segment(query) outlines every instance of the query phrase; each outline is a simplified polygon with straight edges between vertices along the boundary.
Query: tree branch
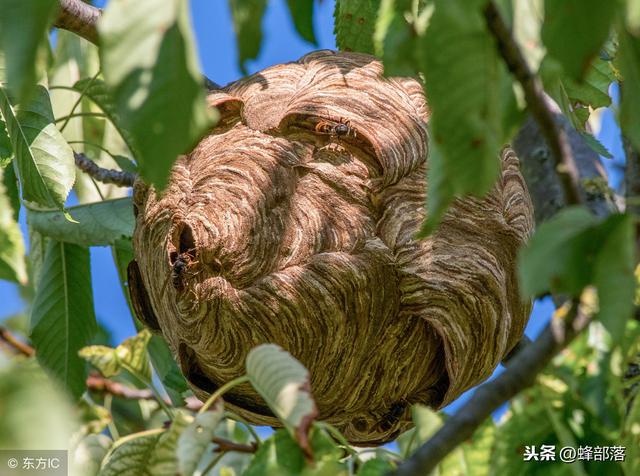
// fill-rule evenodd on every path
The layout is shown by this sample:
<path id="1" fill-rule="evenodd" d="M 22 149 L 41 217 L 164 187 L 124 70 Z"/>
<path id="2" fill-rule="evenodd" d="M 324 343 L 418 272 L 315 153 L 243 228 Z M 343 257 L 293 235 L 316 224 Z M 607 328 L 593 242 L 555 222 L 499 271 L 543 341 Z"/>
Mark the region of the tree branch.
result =
<path id="1" fill-rule="evenodd" d="M 565 131 L 557 126 L 552 112 L 547 104 L 540 79 L 530 71 L 524 57 L 518 47 L 494 2 L 490 0 L 485 8 L 484 13 L 488 28 L 497 41 L 498 48 L 509 69 L 523 88 L 528 109 L 537 122 L 552 152 L 555 164 L 555 169 L 560 179 L 566 203 L 570 205 L 581 204 L 581 200 L 578 169 Z"/>
<path id="2" fill-rule="evenodd" d="M 35 350 L 29 345 L 18 340 L 9 330 L 4 327 L 0 326 L 0 340 L 4 342 L 20 354 L 21 354 L 27 357 L 31 357 L 35 354 Z"/>
<path id="3" fill-rule="evenodd" d="M 554 356 L 567 346 L 589 323 L 591 318 L 590 314 L 579 309 L 578 303 L 575 299 L 569 309 L 567 305 L 559 309 L 552 320 L 537 339 L 514 356 L 501 375 L 479 387 L 468 402 L 463 406 L 422 446 L 394 472 L 395 476 L 416 476 L 428 474 L 456 447 L 472 436 L 475 430 L 503 403 L 534 384 L 537 375 L 541 372 Z"/>
<path id="4" fill-rule="evenodd" d="M 59 0 L 60 7 L 58 16 L 54 24 L 55 27 L 67 30 L 76 34 L 84 38 L 94 44 L 98 44 L 97 22 L 101 14 L 102 10 L 80 0 Z"/>
<path id="5" fill-rule="evenodd" d="M 250 444 L 242 444 L 238 443 L 216 436 L 212 437 L 212 442 L 219 446 L 213 452 L 223 452 L 234 451 L 244 453 L 255 453 L 257 450 L 257 444 L 254 442 Z"/>
<path id="6" fill-rule="evenodd" d="M 128 172 L 102 168 L 83 154 L 74 152 L 76 166 L 82 171 L 86 173 L 98 181 L 107 184 L 114 184 L 123 187 L 132 187 L 136 178 L 136 174 Z"/>

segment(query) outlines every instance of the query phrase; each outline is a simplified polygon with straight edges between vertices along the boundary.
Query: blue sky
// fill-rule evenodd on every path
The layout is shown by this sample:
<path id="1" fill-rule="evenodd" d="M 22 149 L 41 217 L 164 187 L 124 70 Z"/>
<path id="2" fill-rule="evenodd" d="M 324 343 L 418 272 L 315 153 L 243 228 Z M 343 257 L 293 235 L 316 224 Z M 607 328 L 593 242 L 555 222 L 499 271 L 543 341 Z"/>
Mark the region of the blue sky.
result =
<path id="1" fill-rule="evenodd" d="M 238 67 L 236 43 L 227 1 L 191 0 L 192 16 L 203 72 L 214 81 L 223 85 L 242 76 Z M 94 299 L 98 319 L 112 334 L 114 344 L 133 334 L 134 330 L 126 303 L 121 291 L 109 248 L 96 247 L 91 250 Z M 261 52 L 257 60 L 248 62 L 247 67 L 251 74 L 274 64 L 295 60 L 316 48 L 303 40 L 297 35 L 290 20 L 285 0 L 270 0 L 263 23 L 264 36 Z M 620 183 L 620 165 L 625 162 L 619 138 L 619 131 L 611 109 L 604 112 L 599 139 L 615 155 L 613 160 L 604 160 L 605 166 L 610 172 L 610 182 L 617 188 Z M 315 1 L 314 23 L 319 48 L 335 49 L 335 43 L 333 35 L 333 0 Z M 22 310 L 23 306 L 16 286 L 0 280 L 0 321 Z M 553 310 L 550 300 L 546 299 L 536 303 L 527 331 L 529 337 L 535 337 L 548 320 Z M 464 396 L 448 408 L 454 409 L 464 400 Z M 97 5 L 102 6 L 106 1 L 97 1 Z M 24 228 L 24 212 L 20 220 Z"/>

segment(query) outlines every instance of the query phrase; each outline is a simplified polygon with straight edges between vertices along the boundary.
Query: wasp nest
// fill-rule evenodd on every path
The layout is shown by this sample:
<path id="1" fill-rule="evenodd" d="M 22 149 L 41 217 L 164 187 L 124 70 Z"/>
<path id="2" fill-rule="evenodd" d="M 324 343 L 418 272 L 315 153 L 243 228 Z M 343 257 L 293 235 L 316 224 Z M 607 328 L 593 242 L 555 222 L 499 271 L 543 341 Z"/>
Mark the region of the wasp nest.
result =
<path id="1" fill-rule="evenodd" d="M 130 265 L 130 285 L 138 316 L 151 328 L 163 334 L 196 395 L 203 400 L 224 383 L 244 373 L 245 356 L 256 344 L 273 342 L 288 350 L 310 370 L 311 386 L 321 418 L 337 426 L 352 443 L 367 445 L 386 442 L 410 426 L 409 405 L 419 402 L 438 409 L 487 377 L 521 337 L 530 306 L 520 301 L 516 280 L 516 252 L 532 228 L 532 208 L 515 156 L 508 148 L 502 155 L 502 175 L 489 197 L 456 201 L 435 234 L 420 242 L 413 238 L 424 218 L 428 109 L 420 83 L 410 78 L 383 78 L 381 64 L 368 55 L 320 51 L 289 64 L 274 66 L 210 94 L 207 100 L 220 111 L 221 120 L 190 154 L 176 161 L 166 191 L 161 195 L 137 182 L 134 197 L 137 220 L 134 238 L 135 261 Z M 254 424 L 278 426 L 277 420 L 248 383 L 224 397 L 230 408 Z"/>

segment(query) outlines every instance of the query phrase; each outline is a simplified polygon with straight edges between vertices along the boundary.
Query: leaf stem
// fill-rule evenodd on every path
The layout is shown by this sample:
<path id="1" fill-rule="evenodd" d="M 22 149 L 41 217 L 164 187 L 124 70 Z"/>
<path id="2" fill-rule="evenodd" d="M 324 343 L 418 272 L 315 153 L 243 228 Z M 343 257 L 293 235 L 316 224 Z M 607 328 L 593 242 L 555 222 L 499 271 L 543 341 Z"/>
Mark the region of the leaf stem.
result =
<path id="1" fill-rule="evenodd" d="M 64 131 L 70 120 L 73 117 L 75 110 L 81 102 L 89 88 L 97 78 L 101 71 L 100 68 L 96 73 L 87 83 L 81 92 L 80 95 L 72 107 L 65 121 L 59 130 L 60 132 Z"/>
<path id="2" fill-rule="evenodd" d="M 233 412 L 229 411 L 224 412 L 225 417 L 229 418 L 243 424 L 255 440 L 258 445 L 263 444 L 261 439 L 253 427 L 253 426 L 248 423 L 245 419 Z"/>
<path id="3" fill-rule="evenodd" d="M 197 412 L 200 414 L 206 412 L 211 405 L 226 392 L 236 386 L 249 381 L 249 377 L 245 375 L 234 379 L 221 386 L 218 390 L 214 392 L 204 404 L 202 408 Z"/>
<path id="4" fill-rule="evenodd" d="M 217 454 L 213 459 L 202 472 L 200 476 L 204 476 L 215 467 L 224 456 L 226 453 L 224 452 L 220 452 L 222 453 Z"/>

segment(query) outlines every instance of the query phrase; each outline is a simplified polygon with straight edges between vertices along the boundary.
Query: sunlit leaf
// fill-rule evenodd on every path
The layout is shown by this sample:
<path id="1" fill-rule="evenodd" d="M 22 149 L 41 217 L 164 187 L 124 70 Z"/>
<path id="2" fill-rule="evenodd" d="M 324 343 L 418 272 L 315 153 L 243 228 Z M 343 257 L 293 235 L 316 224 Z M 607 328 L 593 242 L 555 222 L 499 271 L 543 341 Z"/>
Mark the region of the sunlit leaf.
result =
<path id="1" fill-rule="evenodd" d="M 4 52 L 6 67 L 6 79 L 10 89 L 19 101 L 27 100 L 38 79 L 37 67 L 46 53 L 47 43 L 46 45 L 47 32 L 54 13 L 58 4 L 58 0 L 0 0 L 0 46 Z"/>
<path id="2" fill-rule="evenodd" d="M 148 361 L 146 347 L 151 337 L 150 333 L 146 328 L 135 336 L 128 338 L 114 349 L 109 347 L 98 345 L 84 347 L 79 353 L 80 356 L 89 362 L 95 367 L 106 377 L 113 377 L 125 369 L 145 382 L 149 382 L 151 378 L 151 370 Z"/>
<path id="3" fill-rule="evenodd" d="M 133 148 L 143 177 L 161 188 L 165 185 L 170 168 L 177 157 L 189 151 L 209 129 L 213 121 L 213 114 L 207 109 L 188 12 L 188 3 L 183 0 L 150 0 L 143 2 L 132 2 L 125 0 L 110 0 L 98 25 L 101 46 L 100 51 L 102 69 L 119 117 L 135 143 Z"/>
<path id="4" fill-rule="evenodd" d="M 62 208 L 75 180 L 75 164 L 72 150 L 55 126 L 48 93 L 44 87 L 37 86 L 31 99 L 26 105 L 16 105 L 10 98 L 7 89 L 0 85 L 0 110 L 5 120 L 15 155 L 23 198 L 47 207 Z"/>
<path id="5" fill-rule="evenodd" d="M 124 437 L 115 442 L 111 449 L 105 458 L 101 469 L 99 473 L 100 476 L 120 476 L 124 474 L 131 476 L 148 476 L 150 473 L 146 471 L 149 460 L 161 436 L 166 431 L 161 429 L 156 429 L 139 433 L 135 433 Z"/>
<path id="6" fill-rule="evenodd" d="M 27 274 L 25 256 L 25 248 L 22 233 L 14 215 L 14 207 L 8 190 L 4 183 L 4 178 L 5 174 L 12 174 L 12 165 L 6 169 L 0 169 L 0 279 L 8 280 L 25 285 L 27 281 Z M 15 188 L 15 180 L 13 184 Z"/>
<path id="7" fill-rule="evenodd" d="M 375 50 L 374 43 L 374 34 L 376 26 L 377 16 L 380 5 L 380 0 L 337 0 L 334 9 L 336 43 L 339 49 L 343 51 L 353 51 L 374 54 Z"/>
<path id="8" fill-rule="evenodd" d="M 545 20 L 542 27 L 541 35 L 549 56 L 560 62 L 569 76 L 577 80 L 583 77 L 588 70 L 592 60 L 596 57 L 609 35 L 611 24 L 617 10 L 617 2 L 603 2 L 599 0 L 545 0 Z"/>
<path id="9" fill-rule="evenodd" d="M 287 4 L 295 27 L 300 36 L 313 45 L 317 47 L 317 41 L 315 37 L 313 25 L 313 10 L 314 0 L 287 0 Z"/>
<path id="10" fill-rule="evenodd" d="M 191 418 L 192 420 L 179 437 L 177 446 L 178 468 L 181 474 L 193 474 L 211 442 L 217 427 L 224 415 L 224 409 L 221 402 L 210 411 L 195 415 L 195 419 Z"/>
<path id="11" fill-rule="evenodd" d="M 290 354 L 274 344 L 265 344 L 252 349 L 247 356 L 246 365 L 247 374 L 254 387 L 298 443 L 305 451 L 309 451 L 308 433 L 312 422 L 318 413 L 312 397 L 308 370 Z"/>
<path id="12" fill-rule="evenodd" d="M 146 470 L 145 474 L 156 476 L 175 476 L 178 472 L 178 460 L 177 451 L 178 439 L 188 426 L 191 421 L 191 417 L 184 411 L 177 411 L 169 429 L 160 436 L 146 466 Z"/>
<path id="13" fill-rule="evenodd" d="M 48 244 L 31 316 L 31 336 L 38 360 L 44 368 L 65 385 L 74 397 L 78 397 L 85 389 L 86 370 L 84 362 L 78 355 L 78 351 L 89 343 L 96 331 L 96 323 L 93 305 L 89 252 L 87 248 L 65 243 L 53 241 Z"/>
<path id="14" fill-rule="evenodd" d="M 131 198 L 127 197 L 67 208 L 69 214 L 77 223 L 69 222 L 61 212 L 28 210 L 27 218 L 29 225 L 35 230 L 56 240 L 87 246 L 101 246 L 112 245 L 118 240 L 132 235 L 135 222 Z"/>

